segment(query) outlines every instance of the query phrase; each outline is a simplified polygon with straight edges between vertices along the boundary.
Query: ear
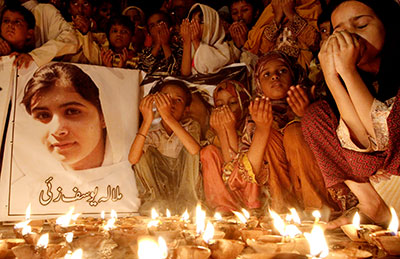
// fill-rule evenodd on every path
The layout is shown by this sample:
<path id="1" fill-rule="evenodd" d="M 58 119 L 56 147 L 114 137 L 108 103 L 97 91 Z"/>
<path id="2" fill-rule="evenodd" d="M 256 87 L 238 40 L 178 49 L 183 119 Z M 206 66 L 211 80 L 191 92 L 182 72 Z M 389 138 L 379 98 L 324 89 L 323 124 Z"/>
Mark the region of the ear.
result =
<path id="1" fill-rule="evenodd" d="M 100 121 L 102 129 L 105 129 L 106 127 L 105 118 L 104 120 L 104 116 L 102 113 L 100 116 Z"/>

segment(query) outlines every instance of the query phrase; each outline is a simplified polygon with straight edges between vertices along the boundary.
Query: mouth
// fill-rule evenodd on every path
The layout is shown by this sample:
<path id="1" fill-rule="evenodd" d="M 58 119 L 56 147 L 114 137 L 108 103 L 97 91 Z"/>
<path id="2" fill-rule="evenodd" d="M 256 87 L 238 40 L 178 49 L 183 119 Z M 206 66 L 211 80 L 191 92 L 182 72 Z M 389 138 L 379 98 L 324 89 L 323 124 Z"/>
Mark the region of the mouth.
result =
<path id="1" fill-rule="evenodd" d="M 55 143 L 51 144 L 51 147 L 56 150 L 63 151 L 61 150 L 66 150 L 74 146 L 75 144 L 75 142 L 62 142 L 60 143 Z"/>

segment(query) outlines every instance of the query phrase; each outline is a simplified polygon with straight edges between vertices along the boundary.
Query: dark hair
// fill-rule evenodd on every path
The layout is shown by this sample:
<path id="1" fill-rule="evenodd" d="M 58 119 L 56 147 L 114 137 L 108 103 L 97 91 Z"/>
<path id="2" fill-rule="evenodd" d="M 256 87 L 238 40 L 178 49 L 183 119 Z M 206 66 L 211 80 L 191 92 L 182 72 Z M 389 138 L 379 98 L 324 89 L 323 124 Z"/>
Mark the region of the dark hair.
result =
<path id="1" fill-rule="evenodd" d="M 168 27 L 172 26 L 172 22 L 171 18 L 169 14 L 165 12 L 160 10 L 155 10 L 157 11 L 154 11 L 147 16 L 146 23 L 147 25 L 148 20 L 153 16 L 158 14 L 159 15 L 163 16 L 165 18 L 165 22 L 166 22 Z"/>
<path id="2" fill-rule="evenodd" d="M 200 6 L 201 5 L 197 5 L 194 9 L 190 11 L 189 16 L 189 20 L 192 20 L 194 14 L 198 13 L 199 11 L 200 13 L 200 18 L 203 22 L 204 20 L 204 15 L 202 10 Z"/>
<path id="3" fill-rule="evenodd" d="M 398 74 L 398 63 L 400 59 L 400 52 L 399 48 L 400 44 L 399 22 L 400 10 L 400 5 L 393 0 L 353 0 L 361 3 L 371 8 L 383 24 L 386 32 L 386 34 L 383 48 L 381 52 L 381 62 L 378 74 L 375 78 L 380 86 L 377 94 L 371 89 L 371 93 L 379 100 L 384 101 L 396 95 L 400 87 L 397 74 Z M 331 17 L 332 13 L 337 7 L 348 0 L 332 0 L 328 5 L 326 11 L 328 17 Z M 367 80 L 371 75 L 363 76 L 363 80 Z"/>
<path id="4" fill-rule="evenodd" d="M 93 104 L 97 109 L 100 114 L 102 114 L 101 104 L 99 97 L 99 89 L 90 77 L 76 65 L 66 63 L 62 63 L 54 63 L 42 66 L 36 71 L 26 85 L 24 91 L 24 96 L 21 102 L 25 107 L 26 111 L 31 114 L 31 109 L 32 99 L 36 98 L 40 94 L 52 88 L 58 83 L 64 85 L 72 86 L 75 90 L 78 93 L 86 100 Z"/>
<path id="5" fill-rule="evenodd" d="M 24 7 L 19 4 L 17 4 L 13 3 L 13 4 L 6 5 L 4 9 L 2 10 L 1 15 L 1 21 L 3 18 L 3 16 L 6 11 L 14 12 L 18 13 L 24 17 L 24 19 L 28 26 L 28 29 L 34 29 L 36 23 L 35 18 L 32 12 L 28 10 Z"/>
<path id="6" fill-rule="evenodd" d="M 241 2 L 245 2 L 249 4 L 253 7 L 253 14 L 255 15 L 256 12 L 259 11 L 259 15 L 261 14 L 264 8 L 262 1 L 258 0 L 230 0 L 229 3 L 229 10 L 231 11 L 232 6 L 234 3 Z M 258 18 L 256 17 L 252 17 L 256 20 Z"/>
<path id="7" fill-rule="evenodd" d="M 121 16 L 115 16 L 111 18 L 107 25 L 106 29 L 106 33 L 108 40 L 110 39 L 109 36 L 110 30 L 113 25 L 120 25 L 125 27 L 129 29 L 132 35 L 134 35 L 134 25 L 132 21 L 131 21 L 129 17 L 120 15 Z"/>
<path id="8" fill-rule="evenodd" d="M 192 94 L 188 86 L 183 81 L 177 80 L 167 80 L 165 81 L 160 81 L 150 90 L 150 94 L 153 94 L 159 92 L 165 87 L 171 85 L 176 86 L 183 90 L 185 94 L 186 98 L 185 99 L 185 106 L 190 106 L 190 105 L 192 101 Z"/>

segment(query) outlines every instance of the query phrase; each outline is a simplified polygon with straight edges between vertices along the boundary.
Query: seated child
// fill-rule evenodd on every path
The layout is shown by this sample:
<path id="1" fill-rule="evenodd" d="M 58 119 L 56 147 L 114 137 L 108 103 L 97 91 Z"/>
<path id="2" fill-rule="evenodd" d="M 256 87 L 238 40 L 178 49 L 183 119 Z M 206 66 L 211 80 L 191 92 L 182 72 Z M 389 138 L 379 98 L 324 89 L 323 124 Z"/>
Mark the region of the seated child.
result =
<path id="1" fill-rule="evenodd" d="M 160 11 L 156 11 L 147 18 L 147 27 L 152 39 L 152 46 L 144 49 L 143 50 L 140 56 L 139 63 L 139 69 L 143 70 L 147 73 L 153 75 L 174 75 L 179 74 L 180 70 L 182 54 L 182 48 L 177 37 L 172 30 L 169 14 Z"/>
<path id="2" fill-rule="evenodd" d="M 183 40 L 183 51 L 181 73 L 184 76 L 188 76 L 194 73 L 198 73 L 205 74 L 218 72 L 223 67 L 233 62 L 233 57 L 228 44 L 225 40 L 225 32 L 221 22 L 217 11 L 206 5 L 200 4 L 194 4 L 190 10 L 188 19 L 183 20 L 180 28 L 180 32 Z"/>
<path id="3" fill-rule="evenodd" d="M 106 31 L 107 36 L 109 43 L 109 49 L 102 49 L 101 54 L 102 61 L 104 66 L 110 67 L 129 68 L 137 68 L 137 64 L 138 58 L 131 47 L 131 40 L 133 33 L 134 25 L 128 17 L 124 16 L 118 16 L 111 19 Z"/>
<path id="4" fill-rule="evenodd" d="M 135 26 L 134 34 L 132 38 L 132 44 L 136 52 L 139 53 L 142 51 L 143 47 L 147 47 L 151 45 L 151 40 L 145 27 L 145 15 L 143 11 L 139 7 L 135 6 L 129 6 L 123 10 L 122 15 L 127 16 L 128 16 Z"/>
<path id="5" fill-rule="evenodd" d="M 190 119 L 184 119 L 184 114 L 191 102 L 191 92 L 183 82 L 175 80 L 163 82 L 155 88 L 156 93 L 148 95 L 141 100 L 139 108 L 143 117 L 143 121 L 134 140 L 129 153 L 129 160 L 133 165 L 142 204 L 139 210 L 140 214 L 149 215 L 152 207 L 159 211 L 164 211 L 168 208 L 172 213 L 183 213 L 186 209 L 193 210 L 197 204 L 202 191 L 201 178 L 199 170 L 199 151 L 200 127 L 198 123 Z M 154 117 L 153 108 L 154 104 L 161 117 L 161 122 L 152 125 Z"/>
<path id="6" fill-rule="evenodd" d="M 0 40 L 0 56 L 9 55 L 9 54 L 17 56 L 20 55 L 29 55 L 28 52 L 34 48 L 34 34 L 35 20 L 34 16 L 30 11 L 23 7 L 19 5 L 9 5 L 4 8 L 1 14 L 1 36 L 2 40 Z"/>

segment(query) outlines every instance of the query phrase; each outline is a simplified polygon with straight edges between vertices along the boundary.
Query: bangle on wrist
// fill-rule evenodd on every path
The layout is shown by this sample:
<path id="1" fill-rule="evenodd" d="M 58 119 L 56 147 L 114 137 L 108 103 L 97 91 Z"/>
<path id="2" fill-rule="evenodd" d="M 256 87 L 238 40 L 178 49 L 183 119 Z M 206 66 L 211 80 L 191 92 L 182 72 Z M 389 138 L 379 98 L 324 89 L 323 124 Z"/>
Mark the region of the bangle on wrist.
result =
<path id="1" fill-rule="evenodd" d="M 146 138 L 147 138 L 147 136 L 143 134 L 138 132 L 137 134 L 136 132 L 137 137 L 138 135 L 143 137 Z"/>

